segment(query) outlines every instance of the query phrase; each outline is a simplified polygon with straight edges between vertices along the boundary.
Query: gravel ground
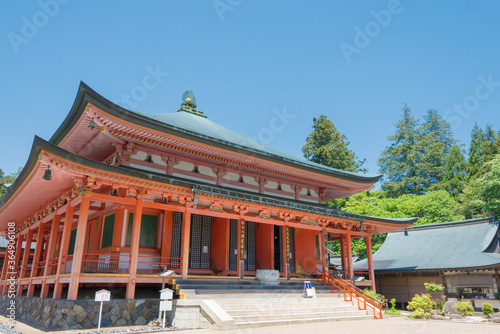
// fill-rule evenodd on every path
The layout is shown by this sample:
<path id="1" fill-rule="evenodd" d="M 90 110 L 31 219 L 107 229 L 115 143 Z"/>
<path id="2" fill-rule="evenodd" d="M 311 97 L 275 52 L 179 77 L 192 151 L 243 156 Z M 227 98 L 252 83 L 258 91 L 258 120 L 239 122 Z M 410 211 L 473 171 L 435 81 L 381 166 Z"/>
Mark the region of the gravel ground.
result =
<path id="1" fill-rule="evenodd" d="M 12 328 L 7 324 L 3 322 L 0 322 L 0 333 L 5 334 L 25 334 L 24 332 L 20 332 L 13 328 Z"/>

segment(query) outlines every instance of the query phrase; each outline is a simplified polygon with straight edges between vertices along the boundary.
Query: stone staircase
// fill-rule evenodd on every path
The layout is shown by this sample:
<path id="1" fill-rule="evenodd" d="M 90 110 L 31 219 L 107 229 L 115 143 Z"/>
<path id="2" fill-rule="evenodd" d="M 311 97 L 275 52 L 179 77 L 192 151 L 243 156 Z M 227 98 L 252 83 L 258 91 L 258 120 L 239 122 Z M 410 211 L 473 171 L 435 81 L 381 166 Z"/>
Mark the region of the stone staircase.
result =
<path id="1" fill-rule="evenodd" d="M 305 298 L 303 290 L 304 285 L 303 281 L 281 281 L 279 285 L 275 286 L 260 285 L 257 281 L 250 280 L 246 281 L 228 280 L 175 280 L 175 286 L 181 298 L 188 300 L 208 300 L 216 302 L 224 314 L 220 318 L 227 319 L 222 323 L 214 323 L 212 328 L 223 329 L 228 329 L 293 324 L 316 322 L 374 319 L 367 311 L 360 311 L 354 302 L 345 302 L 342 294 L 331 294 L 331 287 L 324 286 L 314 281 L 310 281 L 316 292 L 316 298 Z"/>

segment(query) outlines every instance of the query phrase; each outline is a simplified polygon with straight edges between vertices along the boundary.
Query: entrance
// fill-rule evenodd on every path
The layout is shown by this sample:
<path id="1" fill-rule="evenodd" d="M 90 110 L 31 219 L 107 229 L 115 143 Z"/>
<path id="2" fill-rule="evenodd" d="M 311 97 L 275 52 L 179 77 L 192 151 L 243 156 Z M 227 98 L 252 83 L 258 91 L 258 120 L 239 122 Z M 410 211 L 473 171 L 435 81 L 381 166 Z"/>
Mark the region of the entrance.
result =
<path id="1" fill-rule="evenodd" d="M 252 222 L 245 222 L 245 229 L 244 233 L 245 237 L 244 259 L 244 271 L 256 271 L 256 223 Z M 229 270 L 237 270 L 237 250 L 239 238 L 238 237 L 238 221 L 231 218 L 230 223 L 230 229 L 229 252 Z"/>
<path id="2" fill-rule="evenodd" d="M 210 269 L 210 253 L 211 239 L 212 217 L 193 214 L 191 217 L 190 244 L 189 261 L 189 268 L 194 269 Z"/>

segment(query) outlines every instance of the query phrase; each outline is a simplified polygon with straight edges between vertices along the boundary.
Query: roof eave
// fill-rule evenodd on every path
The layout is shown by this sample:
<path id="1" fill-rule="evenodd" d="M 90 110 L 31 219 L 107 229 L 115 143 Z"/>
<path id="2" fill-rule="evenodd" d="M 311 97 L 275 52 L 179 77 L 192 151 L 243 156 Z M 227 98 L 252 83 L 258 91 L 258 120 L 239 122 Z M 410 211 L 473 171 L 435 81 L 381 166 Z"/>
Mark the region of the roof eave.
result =
<path id="1" fill-rule="evenodd" d="M 230 143 L 225 143 L 212 138 L 198 135 L 197 133 L 171 126 L 148 117 L 134 112 L 124 108 L 111 102 L 82 82 L 81 81 L 75 101 L 68 115 L 50 139 L 49 142 L 58 145 L 68 134 L 78 121 L 88 102 L 92 103 L 98 107 L 111 114 L 136 124 L 152 128 L 178 136 L 207 144 L 228 150 L 254 156 L 255 157 L 307 171 L 358 183 L 371 185 L 379 181 L 383 175 L 379 174 L 372 176 L 365 176 L 361 174 L 355 175 L 349 174 L 339 171 L 336 173 L 324 170 L 320 168 L 315 168 L 278 156 Z"/>

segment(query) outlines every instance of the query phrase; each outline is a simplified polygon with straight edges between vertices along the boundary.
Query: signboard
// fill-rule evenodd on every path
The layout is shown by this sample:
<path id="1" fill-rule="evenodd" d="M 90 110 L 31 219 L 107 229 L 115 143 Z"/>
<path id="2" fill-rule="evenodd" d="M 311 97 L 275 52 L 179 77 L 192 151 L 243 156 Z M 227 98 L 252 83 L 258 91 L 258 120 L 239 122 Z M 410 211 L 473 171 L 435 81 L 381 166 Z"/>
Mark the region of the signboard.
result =
<path id="1" fill-rule="evenodd" d="M 242 220 L 240 222 L 240 259 L 241 261 L 245 260 L 245 222 L 246 221 Z"/>
<path id="2" fill-rule="evenodd" d="M 306 290 L 306 294 L 308 298 L 310 298 L 314 297 L 314 295 L 311 285 L 310 281 L 305 281 L 304 284 L 304 289 Z"/>
<path id="3" fill-rule="evenodd" d="M 163 300 L 161 301 L 160 302 L 159 311 L 171 311 L 172 309 L 172 301 L 170 300 Z"/>
<path id="4" fill-rule="evenodd" d="M 163 300 L 172 299 L 173 297 L 173 290 L 167 288 L 160 291 L 160 299 Z"/>
<path id="5" fill-rule="evenodd" d="M 106 290 L 102 289 L 104 290 L 97 291 L 95 295 L 95 301 L 98 302 L 110 301 L 110 291 Z"/>

